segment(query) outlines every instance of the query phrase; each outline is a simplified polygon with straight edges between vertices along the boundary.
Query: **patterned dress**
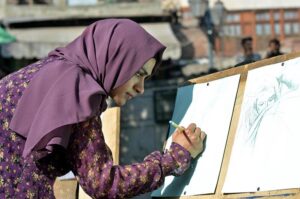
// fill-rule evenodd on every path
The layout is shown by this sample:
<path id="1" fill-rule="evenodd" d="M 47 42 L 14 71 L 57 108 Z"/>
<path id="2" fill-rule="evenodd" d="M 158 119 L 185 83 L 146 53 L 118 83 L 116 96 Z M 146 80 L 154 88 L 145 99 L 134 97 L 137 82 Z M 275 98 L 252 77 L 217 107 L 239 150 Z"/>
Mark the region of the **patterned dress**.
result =
<path id="1" fill-rule="evenodd" d="M 25 139 L 9 129 L 8 127 L 19 99 L 32 79 L 44 65 L 58 58 L 56 57 L 49 57 L 39 61 L 3 78 L 0 82 L 0 193 L 0 198 L 37 198 L 41 199 L 46 198 L 54 198 L 53 191 L 53 184 L 57 176 L 63 175 L 72 170 L 85 192 L 95 198 L 127 198 L 154 190 L 162 184 L 165 176 L 170 175 L 181 175 L 186 171 L 190 163 L 191 157 L 188 151 L 176 143 L 172 143 L 171 148 L 167 151 L 163 153 L 157 151 L 152 153 L 145 158 L 143 162 L 125 166 L 113 165 L 112 155 L 110 150 L 106 144 L 101 129 L 101 123 L 100 116 L 94 117 L 87 121 L 73 125 L 74 131 L 70 139 L 67 150 L 59 146 L 54 147 L 53 153 L 41 159 L 38 152 L 33 152 L 25 158 L 21 157 L 25 142 Z"/>

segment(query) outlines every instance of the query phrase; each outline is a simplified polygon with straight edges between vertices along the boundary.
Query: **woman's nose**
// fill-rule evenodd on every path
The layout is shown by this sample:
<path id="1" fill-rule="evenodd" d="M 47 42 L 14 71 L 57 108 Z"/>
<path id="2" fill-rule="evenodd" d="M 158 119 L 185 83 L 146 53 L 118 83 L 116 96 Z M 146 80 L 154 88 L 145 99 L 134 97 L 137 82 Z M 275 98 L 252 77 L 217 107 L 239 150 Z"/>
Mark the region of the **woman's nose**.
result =
<path id="1" fill-rule="evenodd" d="M 140 80 L 135 86 L 135 91 L 139 94 L 143 94 L 144 92 L 144 80 Z"/>

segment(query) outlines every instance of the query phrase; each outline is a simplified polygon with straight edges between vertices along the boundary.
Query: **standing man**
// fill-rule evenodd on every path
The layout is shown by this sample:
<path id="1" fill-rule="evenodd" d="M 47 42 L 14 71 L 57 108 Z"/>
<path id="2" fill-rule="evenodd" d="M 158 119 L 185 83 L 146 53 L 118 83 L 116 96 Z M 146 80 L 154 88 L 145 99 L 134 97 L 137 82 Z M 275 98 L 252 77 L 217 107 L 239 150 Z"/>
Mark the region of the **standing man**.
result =
<path id="1" fill-rule="evenodd" d="M 179 24 L 179 15 L 183 15 L 184 13 L 189 11 L 190 10 L 190 6 L 188 0 L 161 0 L 161 7 L 163 11 L 169 13 L 172 19 L 172 23 L 175 24 Z"/>
<path id="2" fill-rule="evenodd" d="M 246 37 L 241 40 L 241 45 L 243 49 L 243 55 L 238 56 L 237 59 L 237 64 L 234 66 L 240 66 L 246 64 L 247 64 L 261 60 L 261 56 L 257 53 L 255 53 L 253 52 L 253 48 L 252 37 Z"/>
<path id="3" fill-rule="evenodd" d="M 269 49 L 269 51 L 267 53 L 266 58 L 269 58 L 281 55 L 283 55 L 283 54 L 280 49 L 281 45 L 279 40 L 275 38 L 270 40 L 268 45 Z"/>

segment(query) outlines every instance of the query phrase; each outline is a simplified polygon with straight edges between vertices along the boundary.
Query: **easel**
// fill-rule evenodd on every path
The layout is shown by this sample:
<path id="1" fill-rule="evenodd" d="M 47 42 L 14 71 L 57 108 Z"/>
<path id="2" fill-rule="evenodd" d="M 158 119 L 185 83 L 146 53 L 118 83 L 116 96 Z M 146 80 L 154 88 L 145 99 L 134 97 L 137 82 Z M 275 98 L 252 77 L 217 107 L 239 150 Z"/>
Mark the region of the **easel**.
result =
<path id="1" fill-rule="evenodd" d="M 264 60 L 257 62 L 219 72 L 205 76 L 189 80 L 192 84 L 202 83 L 206 83 L 215 80 L 238 74 L 240 74 L 240 78 L 238 90 L 233 112 L 231 123 L 229 131 L 225 150 L 224 154 L 221 168 L 216 189 L 214 194 L 191 196 L 169 197 L 167 198 L 194 199 L 224 199 L 247 198 L 256 198 L 289 199 L 300 199 L 300 189 L 291 189 L 271 191 L 257 192 L 246 193 L 230 194 L 223 194 L 222 190 L 227 172 L 235 136 L 237 130 L 239 117 L 240 115 L 243 98 L 248 71 L 257 68 L 272 64 L 286 61 L 295 58 L 300 57 L 300 53 L 293 53 L 289 54 Z"/>
<path id="2" fill-rule="evenodd" d="M 119 106 L 114 108 L 109 108 L 101 115 L 102 123 L 102 129 L 105 139 L 106 143 L 110 148 L 111 149 L 114 161 L 114 165 L 119 163 L 119 151 L 120 129 L 120 110 Z M 79 189 L 78 198 L 76 192 L 78 183 L 76 179 L 63 180 L 59 180 L 57 179 L 54 185 L 54 189 L 55 197 L 59 199 L 61 198 L 68 199 L 73 199 L 77 198 L 82 199 L 90 199 L 90 198 L 83 190 L 79 185 Z"/>

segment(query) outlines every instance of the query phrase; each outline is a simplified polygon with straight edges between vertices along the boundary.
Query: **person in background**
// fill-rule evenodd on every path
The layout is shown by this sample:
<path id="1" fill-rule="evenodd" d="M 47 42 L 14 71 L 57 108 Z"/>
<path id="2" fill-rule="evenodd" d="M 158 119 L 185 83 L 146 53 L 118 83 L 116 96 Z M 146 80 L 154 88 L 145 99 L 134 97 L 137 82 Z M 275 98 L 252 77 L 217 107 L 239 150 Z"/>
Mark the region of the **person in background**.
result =
<path id="1" fill-rule="evenodd" d="M 256 61 L 261 60 L 261 56 L 257 53 L 254 53 L 253 50 L 253 42 L 252 37 L 246 37 L 241 40 L 241 45 L 243 49 L 243 55 L 239 55 L 237 58 L 236 65 L 234 66 L 240 66 L 242 65 L 251 63 Z"/>
<path id="2" fill-rule="evenodd" d="M 171 17 L 172 23 L 176 25 L 180 24 L 179 23 L 179 15 L 185 15 L 185 13 L 189 12 L 190 8 L 189 1 L 187 0 L 161 0 L 161 8 L 164 12 L 168 13 Z"/>
<path id="3" fill-rule="evenodd" d="M 271 39 L 269 42 L 268 47 L 269 49 L 266 55 L 266 58 L 269 58 L 281 55 L 283 55 L 283 54 L 280 49 L 281 47 L 280 41 L 278 39 L 274 38 L 275 39 Z"/>
<path id="4" fill-rule="evenodd" d="M 191 160 L 200 154 L 203 150 L 203 141 L 206 135 L 192 122 L 185 130 L 188 138 L 178 129 L 172 135 L 172 143 L 170 148 L 164 152 L 156 151 L 145 157 L 144 161 L 130 165 L 114 165 L 111 151 L 106 144 L 102 133 L 101 114 L 107 107 L 106 99 L 110 97 L 119 106 L 125 105 L 127 101 L 144 93 L 144 80 L 156 71 L 160 64 L 165 47 L 135 22 L 127 19 L 108 19 L 98 21 L 88 26 L 82 34 L 66 46 L 55 49 L 44 58 L 1 79 L 0 86 L 0 198 L 34 198 L 45 199 L 54 198 L 53 185 L 56 178 L 65 174 L 72 170 L 84 191 L 94 198 L 126 198 L 152 191 L 163 184 L 165 176 L 172 175 L 182 175 L 189 167 Z"/>

